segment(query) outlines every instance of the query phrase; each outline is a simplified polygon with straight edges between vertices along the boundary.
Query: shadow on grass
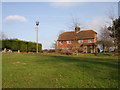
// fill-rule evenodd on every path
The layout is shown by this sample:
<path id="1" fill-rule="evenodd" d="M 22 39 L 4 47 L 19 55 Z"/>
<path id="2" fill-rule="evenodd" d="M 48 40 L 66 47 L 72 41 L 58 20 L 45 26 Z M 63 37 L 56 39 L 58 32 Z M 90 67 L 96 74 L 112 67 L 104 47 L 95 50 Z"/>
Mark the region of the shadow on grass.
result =
<path id="1" fill-rule="evenodd" d="M 47 62 L 45 63 L 50 62 L 54 62 L 52 63 L 56 62 L 54 63 L 58 62 L 56 63 L 63 62 L 69 62 L 67 63 L 72 62 L 85 63 L 89 63 L 93 64 L 98 65 L 109 67 L 116 68 L 117 70 L 118 66 L 118 61 L 116 60 L 111 59 L 107 58 L 109 59 L 103 58 L 93 58 L 79 57 L 73 57 L 69 56 L 71 57 L 65 56 L 48 56 L 48 59 L 44 60 L 41 61 L 43 62 Z"/>
<path id="2" fill-rule="evenodd" d="M 87 73 L 87 71 L 91 71 L 93 72 L 92 74 L 94 73 L 99 74 L 99 71 L 104 70 L 104 67 L 106 67 L 105 70 L 106 72 L 110 72 L 109 77 L 110 79 L 110 77 L 115 80 L 118 80 L 118 74 L 117 76 L 118 71 L 117 73 L 118 67 L 118 61 L 114 59 L 109 58 L 105 59 L 107 58 L 93 58 L 83 57 L 79 57 L 63 56 L 44 56 L 43 55 L 43 60 L 37 60 L 37 63 L 42 63 L 47 64 L 49 63 L 51 65 L 59 65 L 59 63 L 61 63 L 65 62 L 67 65 L 67 63 L 69 64 L 73 63 L 71 64 L 75 66 L 72 67 L 76 66 L 74 67 L 82 68 L 80 69 L 84 71 L 85 69 Z M 46 59 L 46 57 L 47 57 L 49 58 Z M 113 71 L 110 70 L 112 69 Z M 64 68 L 66 68 L 65 66 Z M 101 73 L 103 73 L 102 71 Z M 45 60 L 44 58 L 45 57 Z M 70 66 L 71 68 L 71 65 Z M 108 70 L 110 71 L 107 71 Z"/>

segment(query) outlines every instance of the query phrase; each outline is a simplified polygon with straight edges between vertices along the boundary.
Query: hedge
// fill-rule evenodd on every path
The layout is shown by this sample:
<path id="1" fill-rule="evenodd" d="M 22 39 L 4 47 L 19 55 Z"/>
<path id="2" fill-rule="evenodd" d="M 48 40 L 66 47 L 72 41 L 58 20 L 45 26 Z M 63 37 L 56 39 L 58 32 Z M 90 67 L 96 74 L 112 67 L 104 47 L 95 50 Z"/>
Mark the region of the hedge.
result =
<path id="1" fill-rule="evenodd" d="M 9 49 L 11 49 L 13 51 L 19 51 L 17 50 L 24 51 L 30 51 L 35 52 L 36 50 L 36 43 L 35 42 L 21 41 L 23 40 L 13 39 L 4 39 L 2 40 L 0 40 L 1 41 L 2 41 L 2 50 L 4 50 L 4 48 Z M 42 44 L 38 43 L 38 50 L 41 51 L 42 51 Z"/>

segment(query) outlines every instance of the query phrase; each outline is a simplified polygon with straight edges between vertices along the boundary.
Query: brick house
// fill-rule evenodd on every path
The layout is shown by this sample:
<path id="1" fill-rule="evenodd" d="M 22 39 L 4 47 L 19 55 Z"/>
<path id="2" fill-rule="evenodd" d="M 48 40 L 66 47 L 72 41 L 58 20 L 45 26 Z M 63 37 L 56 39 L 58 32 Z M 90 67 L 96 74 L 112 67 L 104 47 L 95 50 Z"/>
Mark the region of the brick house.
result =
<path id="1" fill-rule="evenodd" d="M 91 30 L 82 30 L 81 32 L 80 27 L 75 27 L 75 31 L 73 31 L 65 32 L 59 35 L 57 42 L 57 48 L 72 50 L 73 52 L 73 50 L 76 51 L 76 50 L 80 52 L 87 53 L 96 53 L 97 51 L 97 33 L 95 31 Z"/>

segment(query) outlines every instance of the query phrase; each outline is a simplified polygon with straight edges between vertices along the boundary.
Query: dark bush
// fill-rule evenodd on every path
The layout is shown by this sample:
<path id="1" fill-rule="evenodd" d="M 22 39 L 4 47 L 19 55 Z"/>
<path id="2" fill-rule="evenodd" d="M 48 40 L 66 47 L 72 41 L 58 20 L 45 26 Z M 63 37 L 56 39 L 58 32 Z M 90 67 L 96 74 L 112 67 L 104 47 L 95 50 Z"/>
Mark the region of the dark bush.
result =
<path id="1" fill-rule="evenodd" d="M 51 49 L 47 51 L 49 52 L 47 53 L 55 53 L 55 50 Z"/>
<path id="2" fill-rule="evenodd" d="M 94 53 L 95 56 L 98 56 L 98 53 Z"/>
<path id="3" fill-rule="evenodd" d="M 36 43 L 35 42 L 21 41 L 23 40 L 13 39 L 3 39 L 2 42 L 2 49 L 6 48 L 7 49 L 11 49 L 12 51 L 16 51 L 21 50 L 19 51 L 26 52 L 27 50 L 27 52 L 31 51 L 29 52 L 35 52 L 36 50 Z M 38 46 L 38 50 L 41 51 L 42 50 L 42 46 L 39 42 Z"/>
<path id="4" fill-rule="evenodd" d="M 61 54 L 70 55 L 74 54 L 70 51 L 72 50 L 63 49 L 58 52 Z"/>

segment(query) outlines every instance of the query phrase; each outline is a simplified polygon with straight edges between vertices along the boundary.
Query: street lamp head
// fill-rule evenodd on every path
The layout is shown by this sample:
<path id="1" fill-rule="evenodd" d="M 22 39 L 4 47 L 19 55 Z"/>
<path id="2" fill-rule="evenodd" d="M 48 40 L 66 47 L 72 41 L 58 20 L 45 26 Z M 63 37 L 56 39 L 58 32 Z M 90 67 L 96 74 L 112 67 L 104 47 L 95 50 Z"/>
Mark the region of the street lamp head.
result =
<path id="1" fill-rule="evenodd" d="M 39 24 L 39 21 L 36 21 L 36 26 L 40 25 Z"/>

